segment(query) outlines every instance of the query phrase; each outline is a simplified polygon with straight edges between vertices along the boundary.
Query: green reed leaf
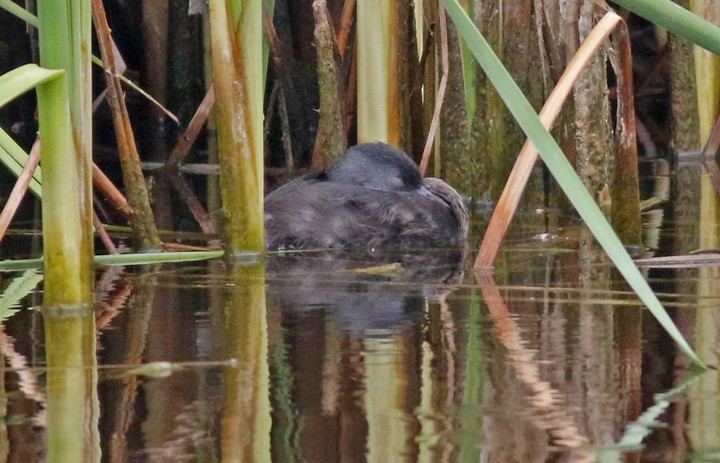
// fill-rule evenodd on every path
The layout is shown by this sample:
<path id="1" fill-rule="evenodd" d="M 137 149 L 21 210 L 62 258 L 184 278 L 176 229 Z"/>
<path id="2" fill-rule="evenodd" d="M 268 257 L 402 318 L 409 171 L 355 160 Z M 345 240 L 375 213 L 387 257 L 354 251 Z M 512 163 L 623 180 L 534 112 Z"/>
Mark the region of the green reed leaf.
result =
<path id="1" fill-rule="evenodd" d="M 699 16 L 669 0 L 617 0 L 615 3 L 664 28 L 720 56 L 720 28 Z"/>
<path id="2" fill-rule="evenodd" d="M 64 73 L 62 70 L 56 70 L 46 69 L 33 64 L 26 64 L 4 74 L 0 78 L 0 107 L 17 97 L 43 83 Z"/>
<path id="3" fill-rule="evenodd" d="M 706 367 L 686 341 L 632 260 L 619 239 L 556 142 L 544 127 L 527 99 L 458 2 L 457 0 L 441 0 L 460 34 L 514 117 L 528 137 L 535 145 L 542 159 L 558 183 L 600 244 L 621 273 L 642 301 L 685 354 L 698 366 Z"/>
<path id="4" fill-rule="evenodd" d="M 23 274 L 11 279 L 9 284 L 6 288 L 0 295 L 0 321 L 7 319 L 20 309 L 20 301 L 34 290 L 38 284 L 42 281 L 43 277 L 36 269 L 28 269 Z"/>

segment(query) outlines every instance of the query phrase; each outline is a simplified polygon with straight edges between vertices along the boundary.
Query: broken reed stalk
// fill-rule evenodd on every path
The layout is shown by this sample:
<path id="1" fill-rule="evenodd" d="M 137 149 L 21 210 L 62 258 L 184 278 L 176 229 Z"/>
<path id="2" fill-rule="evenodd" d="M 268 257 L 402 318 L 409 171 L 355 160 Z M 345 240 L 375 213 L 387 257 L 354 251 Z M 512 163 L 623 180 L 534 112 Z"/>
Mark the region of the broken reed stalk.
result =
<path id="1" fill-rule="evenodd" d="M 117 248 L 112 241 L 97 213 L 93 212 L 93 222 L 95 229 L 96 233 L 107 250 L 111 254 L 117 255 L 119 252 Z"/>
<path id="2" fill-rule="evenodd" d="M 313 168 L 325 167 L 344 153 L 346 148 L 345 129 L 342 118 L 342 103 L 339 90 L 338 68 L 335 60 L 333 34 L 327 11 L 327 4 L 325 0 L 314 0 L 312 5 L 315 22 L 314 36 L 317 53 L 317 66 L 320 102 L 318 126 L 312 160 Z"/>
<path id="3" fill-rule="evenodd" d="M 617 101 L 617 115 L 615 131 L 615 170 L 612 195 L 611 217 L 616 233 L 624 244 L 638 245 L 642 244 L 642 227 L 640 211 L 640 202 L 635 110 L 634 105 L 634 94 L 632 60 L 632 55 L 628 30 L 625 22 L 621 21 L 616 26 L 610 38 L 614 46 L 610 53 L 610 58 L 616 77 Z"/>
<path id="4" fill-rule="evenodd" d="M 714 162 L 718 149 L 720 149 L 720 115 L 718 115 L 715 122 L 713 129 L 707 142 L 702 151 L 702 156 L 704 160 L 712 159 Z"/>
<path id="5" fill-rule="evenodd" d="M 215 101 L 215 95 L 214 86 L 211 84 L 208 88 L 205 96 L 196 111 L 187 128 L 181 136 L 175 147 L 165 162 L 165 168 L 170 169 L 177 169 L 184 161 L 192 146 L 196 140 L 202 128 L 206 123 Z"/>
<path id="6" fill-rule="evenodd" d="M 711 181 L 718 196 L 720 196 L 720 169 L 717 163 L 716 156 L 717 152 L 720 147 L 720 115 L 717 117 L 712 131 L 707 142 L 702 151 L 702 161 L 710 176 Z"/>
<path id="7" fill-rule="evenodd" d="M 97 33 L 98 41 L 105 68 L 104 73 L 108 89 L 107 100 L 111 107 L 123 177 L 131 210 L 129 221 L 133 231 L 137 246 L 144 251 L 161 249 L 162 245 L 155 223 L 143 174 L 120 82 L 116 70 L 115 58 L 111 41 L 109 28 L 102 0 L 92 0 L 93 19 Z"/>
<path id="8" fill-rule="evenodd" d="M 438 12 L 440 29 L 441 63 L 442 73 L 435 101 L 435 106 L 425 146 L 423 152 L 419 169 L 422 176 L 425 176 L 427 168 L 429 163 L 429 159 L 435 139 L 437 130 L 439 126 L 441 113 L 448 80 L 449 70 L 448 45 L 447 22 L 445 9 L 440 7 Z M 436 173 L 438 171 L 436 166 Z"/>
<path id="9" fill-rule="evenodd" d="M 120 81 L 147 99 L 151 104 L 157 108 L 176 124 L 180 124 L 178 117 L 153 97 L 140 87 L 122 74 L 118 75 Z M 107 93 L 107 87 L 98 95 L 92 103 L 92 112 L 94 113 L 102 102 L 103 102 Z M 101 68 L 104 67 L 103 61 L 93 55 L 92 62 Z M 117 50 L 118 49 L 111 37 L 111 42 L 116 53 L 119 58 L 122 58 Z"/>
<path id="10" fill-rule="evenodd" d="M 207 212 L 193 191 L 180 174 L 179 172 L 173 172 L 169 171 L 165 173 L 170 181 L 173 187 L 178 193 L 183 202 L 185 203 L 200 226 L 204 233 L 215 233 L 216 229 L 211 217 Z"/>
<path id="11" fill-rule="evenodd" d="M 497 255 L 502 242 L 519 203 L 533 167 L 538 157 L 537 150 L 528 139 L 520 152 L 496 207 L 494 210 L 474 264 L 474 269 L 491 268 Z M 540 111 L 539 117 L 543 125 L 547 128 L 551 127 L 563 104 L 572 90 L 575 82 L 592 57 L 622 19 L 616 14 L 609 11 L 598 23 L 578 49 Z"/>
<path id="12" fill-rule="evenodd" d="M 231 258 L 245 251 L 263 252 L 264 248 L 263 191 L 263 93 L 262 0 L 243 0 L 241 9 L 239 1 L 223 0 L 210 0 L 209 12 L 212 45 L 213 79 L 217 100 L 215 105 L 217 118 L 220 177 L 220 184 L 225 220 L 225 241 L 226 253 Z"/>
<path id="13" fill-rule="evenodd" d="M 3 209 L 0 215 L 0 242 L 4 237 L 8 227 L 19 207 L 32 179 L 33 175 L 40 161 L 40 142 L 36 140 L 31 150 L 23 168 L 14 185 Z"/>
<path id="14" fill-rule="evenodd" d="M 92 163 L 92 178 L 93 184 L 111 203 L 116 209 L 125 219 L 129 219 L 131 210 L 126 198 L 120 191 L 96 164 Z"/>

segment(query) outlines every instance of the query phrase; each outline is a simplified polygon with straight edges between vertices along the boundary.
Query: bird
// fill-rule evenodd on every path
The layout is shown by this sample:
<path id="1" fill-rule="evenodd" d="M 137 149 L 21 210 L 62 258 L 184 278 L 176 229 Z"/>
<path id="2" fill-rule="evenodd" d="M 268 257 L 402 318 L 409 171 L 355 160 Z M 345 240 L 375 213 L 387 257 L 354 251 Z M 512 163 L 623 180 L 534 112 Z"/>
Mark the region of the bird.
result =
<path id="1" fill-rule="evenodd" d="M 356 145 L 326 170 L 306 175 L 290 182 L 267 195 L 264 205 L 264 216 L 267 248 L 272 250 L 370 248 L 398 247 L 407 248 L 459 245 L 466 241 L 469 227 L 469 215 L 461 195 L 448 184 L 437 178 L 423 178 L 414 162 L 403 152 L 385 143 L 377 142 Z"/>

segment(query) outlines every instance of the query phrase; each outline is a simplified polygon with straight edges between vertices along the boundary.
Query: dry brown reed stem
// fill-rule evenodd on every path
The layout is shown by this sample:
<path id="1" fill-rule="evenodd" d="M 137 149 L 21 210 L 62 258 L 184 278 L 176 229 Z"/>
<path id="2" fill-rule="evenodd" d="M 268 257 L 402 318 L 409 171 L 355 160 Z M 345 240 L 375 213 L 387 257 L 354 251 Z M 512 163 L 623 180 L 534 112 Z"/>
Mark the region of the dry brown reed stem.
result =
<path id="1" fill-rule="evenodd" d="M 4 237 L 7 229 L 18 209 L 27 190 L 33 175 L 40 161 L 40 143 L 37 139 L 33 145 L 28 157 L 23 168 L 16 181 L 16 182 L 0 215 L 0 242 Z"/>
<path id="2" fill-rule="evenodd" d="M 720 115 L 717 116 L 715 124 L 706 144 L 702 151 L 702 156 L 703 164 L 708 171 L 712 183 L 718 196 L 720 196 L 720 169 L 717 164 L 716 157 L 717 152 L 720 147 Z"/>
<path id="3" fill-rule="evenodd" d="M 93 20 L 97 33 L 98 42 L 105 68 L 104 73 L 108 89 L 107 100 L 112 110 L 113 118 L 124 181 L 128 196 L 128 201 L 131 206 L 131 213 L 129 219 L 138 247 L 143 250 L 161 249 L 161 242 L 155 225 L 143 174 L 120 82 L 117 72 L 109 28 L 102 0 L 93 0 L 92 5 Z"/>
<path id="4" fill-rule="evenodd" d="M 292 138 L 290 128 L 287 106 L 287 99 L 288 92 L 292 92 L 292 81 L 290 80 L 291 72 L 287 65 L 284 61 L 280 46 L 280 40 L 271 18 L 267 11 L 263 11 L 263 18 L 264 32 L 269 47 L 271 60 L 278 78 L 272 91 L 277 98 L 276 102 L 278 106 L 278 113 L 281 119 L 282 139 L 285 152 L 286 163 L 285 167 L 288 172 L 294 170 L 294 164 L 292 150 Z M 269 131 L 269 126 L 272 118 L 266 115 L 266 123 L 265 136 Z"/>
<path id="5" fill-rule="evenodd" d="M 445 9 L 441 7 L 439 9 L 438 20 L 440 29 L 441 62 L 442 74 L 435 102 L 435 106 L 427 138 L 423 152 L 419 168 L 421 174 L 424 178 L 429 163 L 429 159 L 439 125 L 441 112 L 448 80 L 449 70 L 448 45 L 447 25 Z"/>
<path id="6" fill-rule="evenodd" d="M 122 288 L 119 293 L 113 296 L 111 300 L 102 306 L 102 308 L 97 312 L 96 319 L 96 329 L 99 333 L 105 328 L 109 327 L 113 319 L 120 314 L 128 299 L 132 295 L 133 285 L 127 282 Z"/>
<path id="7" fill-rule="evenodd" d="M 281 50 L 278 44 L 280 40 L 271 17 L 268 12 L 264 10 L 263 13 L 263 31 L 268 44 L 271 60 L 276 66 L 280 67 L 283 63 Z"/>
<path id="8" fill-rule="evenodd" d="M 163 244 L 163 250 L 168 251 L 209 251 L 218 249 L 219 247 L 190 245 L 181 243 L 168 242 Z"/>
<path id="9" fill-rule="evenodd" d="M 184 161 L 197 138 L 202 128 L 205 124 L 208 118 L 215 101 L 215 97 L 214 86 L 211 84 L 208 88 L 205 96 L 196 111 L 192 119 L 173 150 L 167 159 L 164 167 L 170 169 L 177 169 Z"/>
<path id="10" fill-rule="evenodd" d="M 125 197 L 102 170 L 93 161 L 92 169 L 93 186 L 106 197 L 119 213 L 127 220 L 130 216 L 130 207 Z M 92 108 L 93 112 L 99 107 L 107 95 L 108 90 L 106 87 L 93 102 Z"/>
<path id="11" fill-rule="evenodd" d="M 346 132 L 346 139 L 348 139 L 350 135 L 351 120 L 356 117 L 357 107 L 357 54 L 355 51 L 352 56 L 345 95 L 345 100 L 346 104 L 344 110 L 344 125 Z"/>
<path id="12" fill-rule="evenodd" d="M 167 116 L 172 121 L 179 125 L 179 121 L 176 115 L 171 112 L 158 101 L 139 87 L 130 85 L 126 83 L 128 85 L 132 88 L 132 90 L 137 92 L 143 96 Z M 108 89 L 106 88 L 93 100 L 92 107 L 93 114 L 105 99 Z"/>
<path id="13" fill-rule="evenodd" d="M 264 124 L 264 131 L 263 135 L 264 139 L 264 143 L 267 143 L 267 138 L 271 128 L 271 123 L 274 116 L 275 109 L 278 103 L 277 102 L 279 88 L 280 86 L 279 81 L 276 80 L 274 83 L 267 101 Z"/>
<path id="14" fill-rule="evenodd" d="M 36 376 L 29 366 L 27 359 L 23 354 L 18 353 L 14 346 L 13 338 L 4 331 L 4 328 L 0 328 L 0 353 L 4 358 L 12 372 L 19 377 L 16 380 L 17 388 L 28 398 L 34 401 L 39 405 L 46 407 L 46 395 L 40 390 Z"/>
<path id="15" fill-rule="evenodd" d="M 343 5 L 343 9 L 341 13 L 340 28 L 337 37 L 336 44 L 340 58 L 343 59 L 346 51 L 348 40 L 352 26 L 356 3 L 356 0 L 346 0 Z"/>
<path id="16" fill-rule="evenodd" d="M 422 52 L 418 58 L 417 64 L 412 66 L 415 69 L 410 71 L 409 98 L 409 120 L 411 136 L 411 157 L 419 164 L 422 160 L 426 140 L 422 140 L 422 136 L 427 137 L 426 114 L 429 109 L 423 102 L 435 101 L 435 69 L 433 69 L 433 80 L 426 84 L 425 80 L 430 71 L 427 67 L 429 56 L 435 57 L 435 31 L 438 22 L 429 23 L 423 42 Z M 436 62 L 433 60 L 433 68 Z M 432 116 L 428 117 L 432 120 Z"/>
<path id="17" fill-rule="evenodd" d="M 105 100 L 107 93 L 108 89 L 106 88 L 102 90 L 102 91 L 94 100 L 92 104 L 92 111 L 94 114 L 102 102 Z"/>
<path id="18" fill-rule="evenodd" d="M 117 248 L 112 241 L 97 213 L 93 211 L 93 222 L 95 231 L 100 238 L 103 244 L 110 254 L 116 255 L 120 253 Z"/>
<path id="19" fill-rule="evenodd" d="M 637 143 L 632 60 L 632 55 L 628 30 L 625 22 L 621 21 L 616 26 L 611 36 L 613 47 L 609 57 L 616 75 L 617 101 L 617 119 L 615 131 L 615 172 L 612 193 L 613 199 L 611 217 L 617 234 L 624 244 L 642 244 L 642 228 L 640 212 L 640 201 L 639 197 Z"/>
<path id="20" fill-rule="evenodd" d="M 524 145 L 518 156 L 498 203 L 494 210 L 474 264 L 474 269 L 487 269 L 492 267 L 510 223 L 519 203 L 533 167 L 538 157 L 537 151 L 533 144 L 528 140 Z M 620 23 L 621 19 L 616 13 L 607 12 L 580 46 L 568 65 L 540 111 L 539 117 L 543 125 L 549 129 L 559 113 L 564 102 L 572 90 L 574 84 L 585 67 L 616 26 Z"/>
<path id="21" fill-rule="evenodd" d="M 278 105 L 282 131 L 282 138 L 285 154 L 285 167 L 288 172 L 292 172 L 294 169 L 294 161 L 292 147 L 292 142 L 290 132 L 290 126 L 284 89 L 280 86 L 278 93 Z"/>
<path id="22" fill-rule="evenodd" d="M 711 159 L 714 161 L 718 150 L 720 147 L 720 115 L 717 116 L 713 130 L 710 135 L 707 142 L 702 151 L 702 157 L 705 159 Z"/>
<path id="23" fill-rule="evenodd" d="M 216 228 L 214 222 L 190 187 L 178 172 L 166 172 L 167 177 L 170 181 L 172 185 L 179 194 L 184 203 L 185 203 L 200 226 L 204 233 L 216 233 Z"/>
<path id="24" fill-rule="evenodd" d="M 130 216 L 131 210 L 126 198 L 120 191 L 96 164 L 92 163 L 92 174 L 93 184 L 111 203 L 122 216 L 127 220 Z"/>

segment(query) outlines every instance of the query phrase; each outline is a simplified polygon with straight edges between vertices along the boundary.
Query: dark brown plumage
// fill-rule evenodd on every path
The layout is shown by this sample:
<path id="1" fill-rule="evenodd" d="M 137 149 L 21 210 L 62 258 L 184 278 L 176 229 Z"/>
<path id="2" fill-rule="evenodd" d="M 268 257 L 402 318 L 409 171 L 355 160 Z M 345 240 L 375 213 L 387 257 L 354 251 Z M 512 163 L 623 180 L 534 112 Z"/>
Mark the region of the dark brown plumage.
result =
<path id="1" fill-rule="evenodd" d="M 405 247 L 421 247 L 458 244 L 466 239 L 468 230 L 468 214 L 459 194 L 440 179 L 422 179 L 415 165 L 407 155 L 383 143 L 356 145 L 348 151 L 347 155 L 323 173 L 309 175 L 288 183 L 266 197 L 265 205 L 266 246 L 271 249 L 291 249 L 400 246 Z"/>

